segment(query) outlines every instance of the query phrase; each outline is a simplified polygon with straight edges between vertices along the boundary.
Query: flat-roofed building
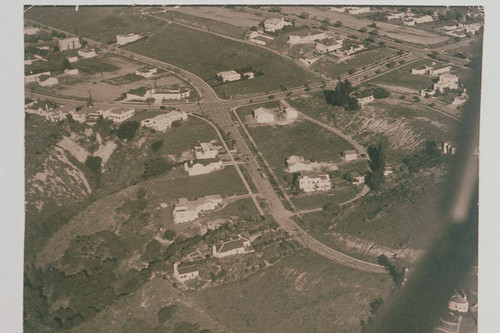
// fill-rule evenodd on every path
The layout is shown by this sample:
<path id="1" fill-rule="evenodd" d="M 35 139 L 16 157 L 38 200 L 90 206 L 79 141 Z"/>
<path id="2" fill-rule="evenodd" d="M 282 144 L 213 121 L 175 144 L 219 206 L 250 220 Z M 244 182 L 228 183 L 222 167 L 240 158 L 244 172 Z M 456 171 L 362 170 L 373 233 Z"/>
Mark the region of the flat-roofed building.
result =
<path id="1" fill-rule="evenodd" d="M 122 107 L 118 108 L 111 108 L 107 110 L 102 111 L 102 110 L 98 111 L 99 114 L 103 116 L 103 118 L 112 120 L 113 122 L 120 123 L 132 117 L 135 113 L 135 109 L 129 108 Z"/>
<path id="2" fill-rule="evenodd" d="M 212 253 L 214 257 L 218 258 L 222 258 L 234 255 L 247 253 L 252 251 L 251 246 L 251 242 L 241 236 L 239 239 L 223 242 L 217 244 L 212 246 Z"/>
<path id="3" fill-rule="evenodd" d="M 328 174 L 318 174 L 316 175 L 312 174 L 308 174 L 299 178 L 299 189 L 300 189 L 307 193 L 311 192 L 320 191 L 327 191 L 331 189 L 331 185 L 330 178 Z"/>
<path id="4" fill-rule="evenodd" d="M 218 73 L 217 72 L 217 77 L 223 81 L 224 82 L 236 81 L 241 79 L 241 74 L 240 74 L 234 70 L 229 70 L 231 71 L 222 71 Z"/>
<path id="5" fill-rule="evenodd" d="M 60 51 L 63 51 L 77 49 L 81 48 L 81 44 L 79 38 L 77 37 L 68 37 L 70 38 L 60 39 L 59 38 L 58 44 L 59 42 L 59 47 Z"/>

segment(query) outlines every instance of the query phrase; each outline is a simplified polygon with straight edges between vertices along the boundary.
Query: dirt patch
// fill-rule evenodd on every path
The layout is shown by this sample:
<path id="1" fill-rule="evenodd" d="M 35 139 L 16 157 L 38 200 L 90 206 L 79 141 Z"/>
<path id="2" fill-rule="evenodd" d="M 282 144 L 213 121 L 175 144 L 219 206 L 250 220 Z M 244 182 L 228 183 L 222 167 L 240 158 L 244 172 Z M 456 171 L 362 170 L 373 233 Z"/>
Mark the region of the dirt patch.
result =
<path id="1" fill-rule="evenodd" d="M 94 154 L 94 156 L 98 156 L 101 157 L 102 161 L 102 165 L 104 166 L 114 151 L 116 149 L 117 145 L 113 140 L 108 140 L 104 145 L 100 145 L 98 149 Z"/>
<path id="2" fill-rule="evenodd" d="M 89 156 L 89 152 L 84 148 L 77 144 L 74 140 L 69 137 L 65 136 L 57 145 L 67 151 L 79 161 L 79 162 L 84 163 L 88 156 Z"/>

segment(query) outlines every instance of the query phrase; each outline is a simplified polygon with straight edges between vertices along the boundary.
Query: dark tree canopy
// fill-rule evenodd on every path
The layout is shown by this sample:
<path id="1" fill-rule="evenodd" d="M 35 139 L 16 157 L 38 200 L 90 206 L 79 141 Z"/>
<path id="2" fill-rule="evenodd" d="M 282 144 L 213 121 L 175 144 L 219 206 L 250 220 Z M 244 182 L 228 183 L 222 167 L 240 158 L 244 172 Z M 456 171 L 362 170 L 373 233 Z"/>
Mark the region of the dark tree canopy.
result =
<path id="1" fill-rule="evenodd" d="M 117 137 L 121 139 L 131 139 L 136 136 L 135 135 L 139 127 L 139 123 L 136 121 L 130 121 L 120 124 L 120 125 L 117 132 Z"/>
<path id="2" fill-rule="evenodd" d="M 360 107 L 358 103 L 357 98 L 351 95 L 353 88 L 351 83 L 346 78 L 346 80 L 338 82 L 335 90 L 325 90 L 324 92 L 327 104 L 341 107 L 348 111 L 354 111 L 359 109 Z"/>

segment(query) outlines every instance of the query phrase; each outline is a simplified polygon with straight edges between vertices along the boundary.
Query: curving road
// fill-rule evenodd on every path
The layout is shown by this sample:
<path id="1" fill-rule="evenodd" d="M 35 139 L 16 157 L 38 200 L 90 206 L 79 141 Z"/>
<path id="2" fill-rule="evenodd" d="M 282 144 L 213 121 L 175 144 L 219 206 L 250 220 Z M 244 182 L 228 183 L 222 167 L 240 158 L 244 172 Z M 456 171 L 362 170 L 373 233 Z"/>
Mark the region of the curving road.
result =
<path id="1" fill-rule="evenodd" d="M 181 77 L 188 81 L 197 91 L 202 101 L 200 105 L 201 113 L 209 118 L 208 122 L 220 133 L 217 126 L 228 133 L 235 142 L 236 149 L 247 159 L 248 172 L 258 191 L 267 201 L 270 213 L 281 227 L 293 236 L 302 244 L 308 247 L 315 252 L 337 263 L 359 270 L 376 273 L 387 273 L 387 269 L 383 266 L 357 259 L 335 250 L 318 241 L 306 232 L 291 218 L 294 213 L 285 209 L 281 200 L 274 190 L 268 179 L 262 177 L 259 171 L 261 167 L 239 131 L 230 118 L 230 109 L 245 105 L 245 99 L 239 100 L 223 100 L 217 96 L 213 89 L 200 77 L 179 67 L 129 51 L 121 49 L 119 54 L 165 69 L 176 71 Z M 110 48 L 86 37 L 85 40 L 91 44 L 99 46 L 103 49 L 112 52 Z M 356 143 L 355 147 L 361 152 L 365 151 L 363 147 Z M 72 34 L 46 25 L 40 24 L 51 29 L 62 31 L 68 35 Z M 260 211 L 260 206 L 254 196 L 252 197 L 257 207 Z M 246 181 L 243 182 L 251 194 L 252 193 Z M 238 166 L 240 177 L 244 179 Z M 339 130 L 335 129 L 336 133 L 341 133 Z M 349 142 L 355 142 L 351 138 Z M 226 148 L 225 142 L 221 139 Z M 342 137 L 346 137 L 343 133 Z"/>

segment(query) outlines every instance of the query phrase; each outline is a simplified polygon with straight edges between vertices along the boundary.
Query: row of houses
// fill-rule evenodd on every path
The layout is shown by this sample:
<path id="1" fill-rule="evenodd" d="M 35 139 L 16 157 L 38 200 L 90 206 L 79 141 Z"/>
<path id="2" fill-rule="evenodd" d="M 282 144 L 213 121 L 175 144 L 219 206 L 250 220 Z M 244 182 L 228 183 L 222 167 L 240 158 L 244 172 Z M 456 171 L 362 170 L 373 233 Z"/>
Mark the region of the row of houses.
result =
<path id="1" fill-rule="evenodd" d="M 133 89 L 129 90 L 126 94 L 126 100 L 135 100 L 146 101 L 149 99 L 154 99 L 156 104 L 161 104 L 165 100 L 178 100 L 185 99 L 189 98 L 191 93 L 189 89 L 185 88 L 172 89 L 166 88 L 153 88 L 140 87 Z"/>
<path id="2" fill-rule="evenodd" d="M 371 11 L 371 8 L 369 7 L 349 6 L 345 6 L 347 7 L 330 7 L 330 10 L 340 13 L 347 13 L 353 15 L 357 15 L 367 13 Z"/>
<path id="3" fill-rule="evenodd" d="M 130 108 L 122 108 L 120 107 L 103 110 L 97 110 L 88 107 L 79 109 L 78 111 L 74 108 L 69 109 L 63 106 L 53 107 L 47 103 L 43 103 L 39 101 L 36 101 L 25 104 L 25 113 L 35 114 L 43 117 L 47 120 L 53 122 L 58 122 L 66 119 L 69 114 L 74 120 L 82 123 L 94 121 L 101 116 L 105 119 L 109 119 L 116 123 L 120 123 L 130 118 L 135 114 L 135 110 Z"/>
<path id="4" fill-rule="evenodd" d="M 242 236 L 238 236 L 238 238 L 233 240 L 222 242 L 212 245 L 212 253 L 213 257 L 218 258 L 223 258 L 231 256 L 253 252 L 252 246 L 250 241 Z M 174 263 L 174 271 L 173 275 L 176 280 L 183 283 L 184 282 L 195 279 L 199 277 L 200 265 L 196 262 L 190 262 L 184 263 Z"/>

